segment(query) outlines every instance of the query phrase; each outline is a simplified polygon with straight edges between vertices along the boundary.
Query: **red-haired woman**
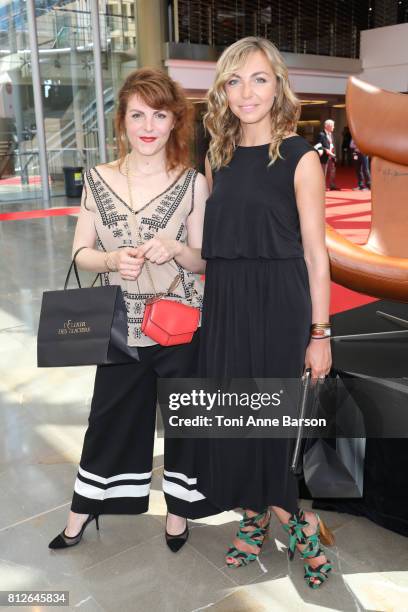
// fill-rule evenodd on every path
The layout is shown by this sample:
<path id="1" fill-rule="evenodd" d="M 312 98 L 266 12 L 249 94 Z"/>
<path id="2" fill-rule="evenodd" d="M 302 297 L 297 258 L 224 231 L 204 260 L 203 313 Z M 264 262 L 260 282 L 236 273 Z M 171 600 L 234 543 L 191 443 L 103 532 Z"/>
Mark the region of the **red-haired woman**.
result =
<path id="1" fill-rule="evenodd" d="M 189 165 L 189 143 L 191 124 L 190 107 L 180 87 L 162 71 L 141 68 L 128 76 L 120 91 L 116 116 L 116 132 L 119 148 L 119 159 L 90 169 L 86 172 L 80 212 L 74 239 L 73 252 L 83 246 L 77 257 L 78 266 L 86 270 L 101 273 L 105 284 L 121 284 L 128 314 L 128 344 L 138 347 L 140 360 L 129 364 L 98 366 L 89 420 L 66 528 L 48 546 L 53 549 L 64 548 L 78 544 L 87 525 L 101 514 L 138 514 L 147 512 L 151 479 L 158 377 L 189 377 L 195 374 L 198 344 L 198 330 L 191 343 L 168 347 L 160 346 L 141 332 L 145 301 L 158 292 L 167 290 L 178 273 L 182 280 L 169 297 L 186 304 L 201 308 L 203 289 L 198 274 L 204 271 L 205 264 L 201 257 L 202 225 L 208 190 L 205 178 Z M 166 529 L 166 544 L 176 553 L 188 538 L 187 518 L 197 518 L 218 512 L 197 490 L 195 485 L 193 440 L 166 439 L 165 443 L 163 488 L 168 510 Z M 154 289 L 149 276 L 149 271 L 154 278 Z"/>

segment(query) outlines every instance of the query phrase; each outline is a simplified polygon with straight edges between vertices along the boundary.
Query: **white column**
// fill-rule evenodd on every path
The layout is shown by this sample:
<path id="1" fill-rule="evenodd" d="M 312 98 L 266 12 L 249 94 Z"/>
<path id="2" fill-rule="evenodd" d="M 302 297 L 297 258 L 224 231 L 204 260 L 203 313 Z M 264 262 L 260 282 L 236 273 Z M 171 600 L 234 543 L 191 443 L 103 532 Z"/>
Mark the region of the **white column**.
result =
<path id="1" fill-rule="evenodd" d="M 104 110 L 103 89 L 101 51 L 100 30 L 98 0 L 90 0 L 91 10 L 91 21 L 93 48 L 95 86 L 97 115 L 98 139 L 100 163 L 107 163 L 106 142 L 106 136 Z"/>
<path id="2" fill-rule="evenodd" d="M 41 81 L 37 40 L 37 32 L 34 0 L 27 0 L 27 17 L 29 40 L 31 54 L 31 66 L 33 86 L 34 104 L 39 154 L 39 162 L 42 190 L 44 201 L 48 208 L 50 201 L 50 194 L 45 132 L 41 88 Z"/>

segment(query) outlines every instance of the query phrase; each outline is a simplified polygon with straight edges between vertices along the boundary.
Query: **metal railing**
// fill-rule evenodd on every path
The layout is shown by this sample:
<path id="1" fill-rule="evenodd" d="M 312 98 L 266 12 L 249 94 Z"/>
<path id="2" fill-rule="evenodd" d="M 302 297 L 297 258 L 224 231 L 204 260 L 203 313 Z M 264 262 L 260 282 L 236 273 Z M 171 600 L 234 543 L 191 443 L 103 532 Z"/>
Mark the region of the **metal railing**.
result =
<path id="1" fill-rule="evenodd" d="M 81 114 L 81 120 L 84 137 L 84 148 L 80 151 L 76 146 L 76 139 L 75 122 L 73 118 L 54 134 L 46 133 L 48 166 L 49 174 L 54 176 L 62 173 L 63 165 L 80 165 L 89 166 L 97 163 L 98 137 L 96 110 L 96 100 L 92 99 L 84 108 Z M 25 140 L 18 146 L 14 145 L 12 153 L 17 161 L 15 168 L 16 172 L 26 175 L 36 174 L 39 170 L 38 151 L 34 140 Z M 114 96 L 112 87 L 104 89 L 104 109 L 106 115 L 114 109 Z M 72 161 L 66 162 L 70 155 Z M 24 150 L 27 146 L 31 150 Z M 22 156 L 25 156 L 24 162 Z"/>

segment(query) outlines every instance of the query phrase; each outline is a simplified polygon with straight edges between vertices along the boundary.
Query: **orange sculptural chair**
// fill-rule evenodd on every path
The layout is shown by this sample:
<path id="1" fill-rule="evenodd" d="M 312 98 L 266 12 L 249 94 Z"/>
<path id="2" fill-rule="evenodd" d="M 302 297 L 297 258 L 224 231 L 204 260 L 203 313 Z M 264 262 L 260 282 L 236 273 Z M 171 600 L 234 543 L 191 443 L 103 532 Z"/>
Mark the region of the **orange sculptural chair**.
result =
<path id="1" fill-rule="evenodd" d="M 362 246 L 352 243 L 328 225 L 326 229 L 326 242 L 330 259 L 332 280 L 353 290 L 375 297 L 408 303 L 408 95 L 382 90 L 351 76 L 348 83 L 346 95 L 346 108 L 349 127 L 353 138 L 360 151 L 371 157 L 371 175 L 372 215 L 370 232 L 366 243 Z M 403 327 L 408 327 L 408 321 L 380 313 Z M 401 334 L 401 332 L 383 332 L 390 334 Z"/>

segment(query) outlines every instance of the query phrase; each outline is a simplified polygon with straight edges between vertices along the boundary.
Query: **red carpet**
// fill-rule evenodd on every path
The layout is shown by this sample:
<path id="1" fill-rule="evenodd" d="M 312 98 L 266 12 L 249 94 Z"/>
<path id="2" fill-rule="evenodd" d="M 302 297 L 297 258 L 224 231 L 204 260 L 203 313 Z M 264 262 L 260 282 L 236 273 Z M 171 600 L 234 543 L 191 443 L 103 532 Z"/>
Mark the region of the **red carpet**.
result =
<path id="1" fill-rule="evenodd" d="M 15 212 L 4 213 L 0 213 L 0 221 L 20 220 L 24 220 L 36 218 L 41 218 L 55 216 L 73 215 L 79 213 L 80 207 L 76 206 L 77 207 L 61 208 L 54 208 L 42 210 L 21 211 Z"/>
<path id="2" fill-rule="evenodd" d="M 0 186 L 11 185 L 21 185 L 21 178 L 20 176 L 16 176 L 14 177 L 9 177 L 2 179 L 0 179 Z M 41 182 L 41 176 L 39 175 L 28 176 L 29 184 L 40 184 Z"/>
<path id="3" fill-rule="evenodd" d="M 345 168 L 337 168 L 336 184 L 342 189 L 338 191 L 326 191 L 326 222 L 352 242 L 359 244 L 364 244 L 368 236 L 371 219 L 371 191 L 353 191 L 356 181 L 353 169 Z M 330 314 L 336 313 L 366 304 L 378 300 L 346 288 L 332 282 L 331 287 L 331 295 Z"/>

